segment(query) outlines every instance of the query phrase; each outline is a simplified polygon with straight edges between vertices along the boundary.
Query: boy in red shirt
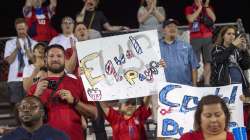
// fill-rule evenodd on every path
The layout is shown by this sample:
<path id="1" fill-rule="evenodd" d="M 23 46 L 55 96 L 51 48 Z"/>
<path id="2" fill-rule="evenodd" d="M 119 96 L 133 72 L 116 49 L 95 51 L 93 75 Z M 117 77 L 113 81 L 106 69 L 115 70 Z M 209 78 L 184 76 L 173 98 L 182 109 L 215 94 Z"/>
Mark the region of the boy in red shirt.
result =
<path id="1" fill-rule="evenodd" d="M 147 119 L 151 114 L 151 110 L 149 106 L 150 98 L 151 97 L 144 97 L 144 100 L 142 105 L 138 108 L 136 108 L 136 99 L 130 99 L 122 100 L 125 102 L 121 103 L 119 111 L 114 110 L 112 107 L 103 102 L 100 102 L 102 108 L 106 116 L 107 122 L 108 120 L 112 128 L 113 134 L 113 140 L 147 140 L 146 134 L 144 126 L 145 122 Z"/>

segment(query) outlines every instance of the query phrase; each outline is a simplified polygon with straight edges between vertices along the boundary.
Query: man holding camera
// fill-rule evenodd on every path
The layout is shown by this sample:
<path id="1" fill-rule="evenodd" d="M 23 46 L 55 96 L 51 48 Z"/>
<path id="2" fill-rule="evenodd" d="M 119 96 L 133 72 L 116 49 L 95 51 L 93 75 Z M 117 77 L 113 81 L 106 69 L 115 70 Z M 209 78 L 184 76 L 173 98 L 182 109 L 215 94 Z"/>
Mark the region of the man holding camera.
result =
<path id="1" fill-rule="evenodd" d="M 190 31 L 190 42 L 196 54 L 199 63 L 200 61 L 200 56 L 202 52 L 202 57 L 204 65 L 204 70 L 203 74 L 204 78 L 204 85 L 209 87 L 210 83 L 211 67 L 210 65 L 211 61 L 212 37 L 212 33 L 213 23 L 215 22 L 216 18 L 216 17 L 210 5 L 209 7 L 210 0 L 205 0 L 205 2 L 202 1 L 204 0 L 194 0 L 194 1 L 193 5 L 189 6 L 186 7 L 185 12 L 186 17 L 189 23 Z"/>
<path id="2" fill-rule="evenodd" d="M 30 95 L 34 95 L 40 97 L 40 98 L 48 110 L 48 122 L 51 126 L 60 130 L 68 134 L 71 140 L 80 140 L 84 139 L 84 134 L 81 125 L 81 116 L 86 116 L 92 118 L 90 119 L 95 119 L 97 115 L 97 111 L 95 106 L 91 103 L 87 101 L 83 85 L 81 79 L 78 78 L 72 75 L 67 74 L 64 72 L 65 66 L 65 50 L 61 45 L 55 44 L 50 46 L 46 50 L 46 55 L 45 59 L 48 70 L 48 78 L 44 79 L 40 79 L 38 83 L 32 86 L 30 90 Z"/>

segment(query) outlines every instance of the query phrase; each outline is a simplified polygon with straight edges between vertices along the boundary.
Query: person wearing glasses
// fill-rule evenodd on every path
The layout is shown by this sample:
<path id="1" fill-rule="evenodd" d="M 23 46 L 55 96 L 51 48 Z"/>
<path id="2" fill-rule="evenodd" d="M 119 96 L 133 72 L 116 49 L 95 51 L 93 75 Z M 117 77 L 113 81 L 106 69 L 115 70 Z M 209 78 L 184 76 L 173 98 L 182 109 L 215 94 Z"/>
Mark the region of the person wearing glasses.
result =
<path id="1" fill-rule="evenodd" d="M 151 100 L 150 96 L 146 96 L 148 97 L 144 97 L 142 105 L 140 105 L 137 109 L 137 100 L 136 98 L 128 99 L 121 100 L 120 103 L 119 111 L 115 110 L 105 102 L 100 102 L 101 107 L 103 110 L 105 114 L 106 119 L 110 124 L 112 128 L 113 138 L 115 140 L 147 140 L 147 138 L 144 126 L 145 122 L 152 113 L 151 112 L 151 108 L 149 107 L 150 101 Z"/>
<path id="2" fill-rule="evenodd" d="M 45 118 L 45 110 L 43 105 L 41 101 L 38 97 L 32 96 L 27 96 L 17 105 L 17 109 L 18 119 L 20 121 L 21 125 L 14 130 L 12 132 L 8 133 L 1 138 L 1 140 L 27 140 L 35 138 L 37 140 L 49 140 L 47 139 L 54 140 L 69 140 L 68 136 L 66 135 L 62 132 L 54 128 L 53 128 L 47 124 L 44 124 L 43 122 Z"/>

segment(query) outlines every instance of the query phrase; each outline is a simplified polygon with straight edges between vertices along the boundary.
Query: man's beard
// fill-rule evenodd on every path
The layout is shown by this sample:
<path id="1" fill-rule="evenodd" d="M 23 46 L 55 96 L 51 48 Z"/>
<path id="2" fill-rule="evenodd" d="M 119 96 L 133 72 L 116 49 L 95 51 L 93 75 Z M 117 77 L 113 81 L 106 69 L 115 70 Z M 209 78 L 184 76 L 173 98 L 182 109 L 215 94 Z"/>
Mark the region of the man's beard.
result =
<path id="1" fill-rule="evenodd" d="M 60 73 L 64 71 L 65 67 L 64 63 L 63 65 L 59 65 L 61 66 L 57 68 L 54 68 L 50 66 L 48 66 L 48 71 L 52 72 L 53 73 Z"/>
<path id="2" fill-rule="evenodd" d="M 25 120 L 21 118 L 20 119 L 21 123 L 27 127 L 31 127 L 35 125 L 41 118 L 41 115 L 39 114 L 35 114 L 37 115 L 30 116 L 32 117 L 28 119 L 30 120 Z"/>

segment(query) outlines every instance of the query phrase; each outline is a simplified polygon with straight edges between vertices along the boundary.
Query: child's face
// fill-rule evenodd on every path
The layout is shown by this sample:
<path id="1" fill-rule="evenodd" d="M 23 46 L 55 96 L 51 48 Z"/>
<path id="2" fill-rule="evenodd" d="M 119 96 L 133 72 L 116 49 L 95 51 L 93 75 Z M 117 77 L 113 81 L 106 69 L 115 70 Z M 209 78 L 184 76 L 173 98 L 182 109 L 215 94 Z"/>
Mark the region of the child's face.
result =
<path id="1" fill-rule="evenodd" d="M 120 111 L 125 115 L 130 116 L 135 112 L 136 108 L 136 103 L 126 102 L 127 103 L 122 103 L 121 106 Z"/>

